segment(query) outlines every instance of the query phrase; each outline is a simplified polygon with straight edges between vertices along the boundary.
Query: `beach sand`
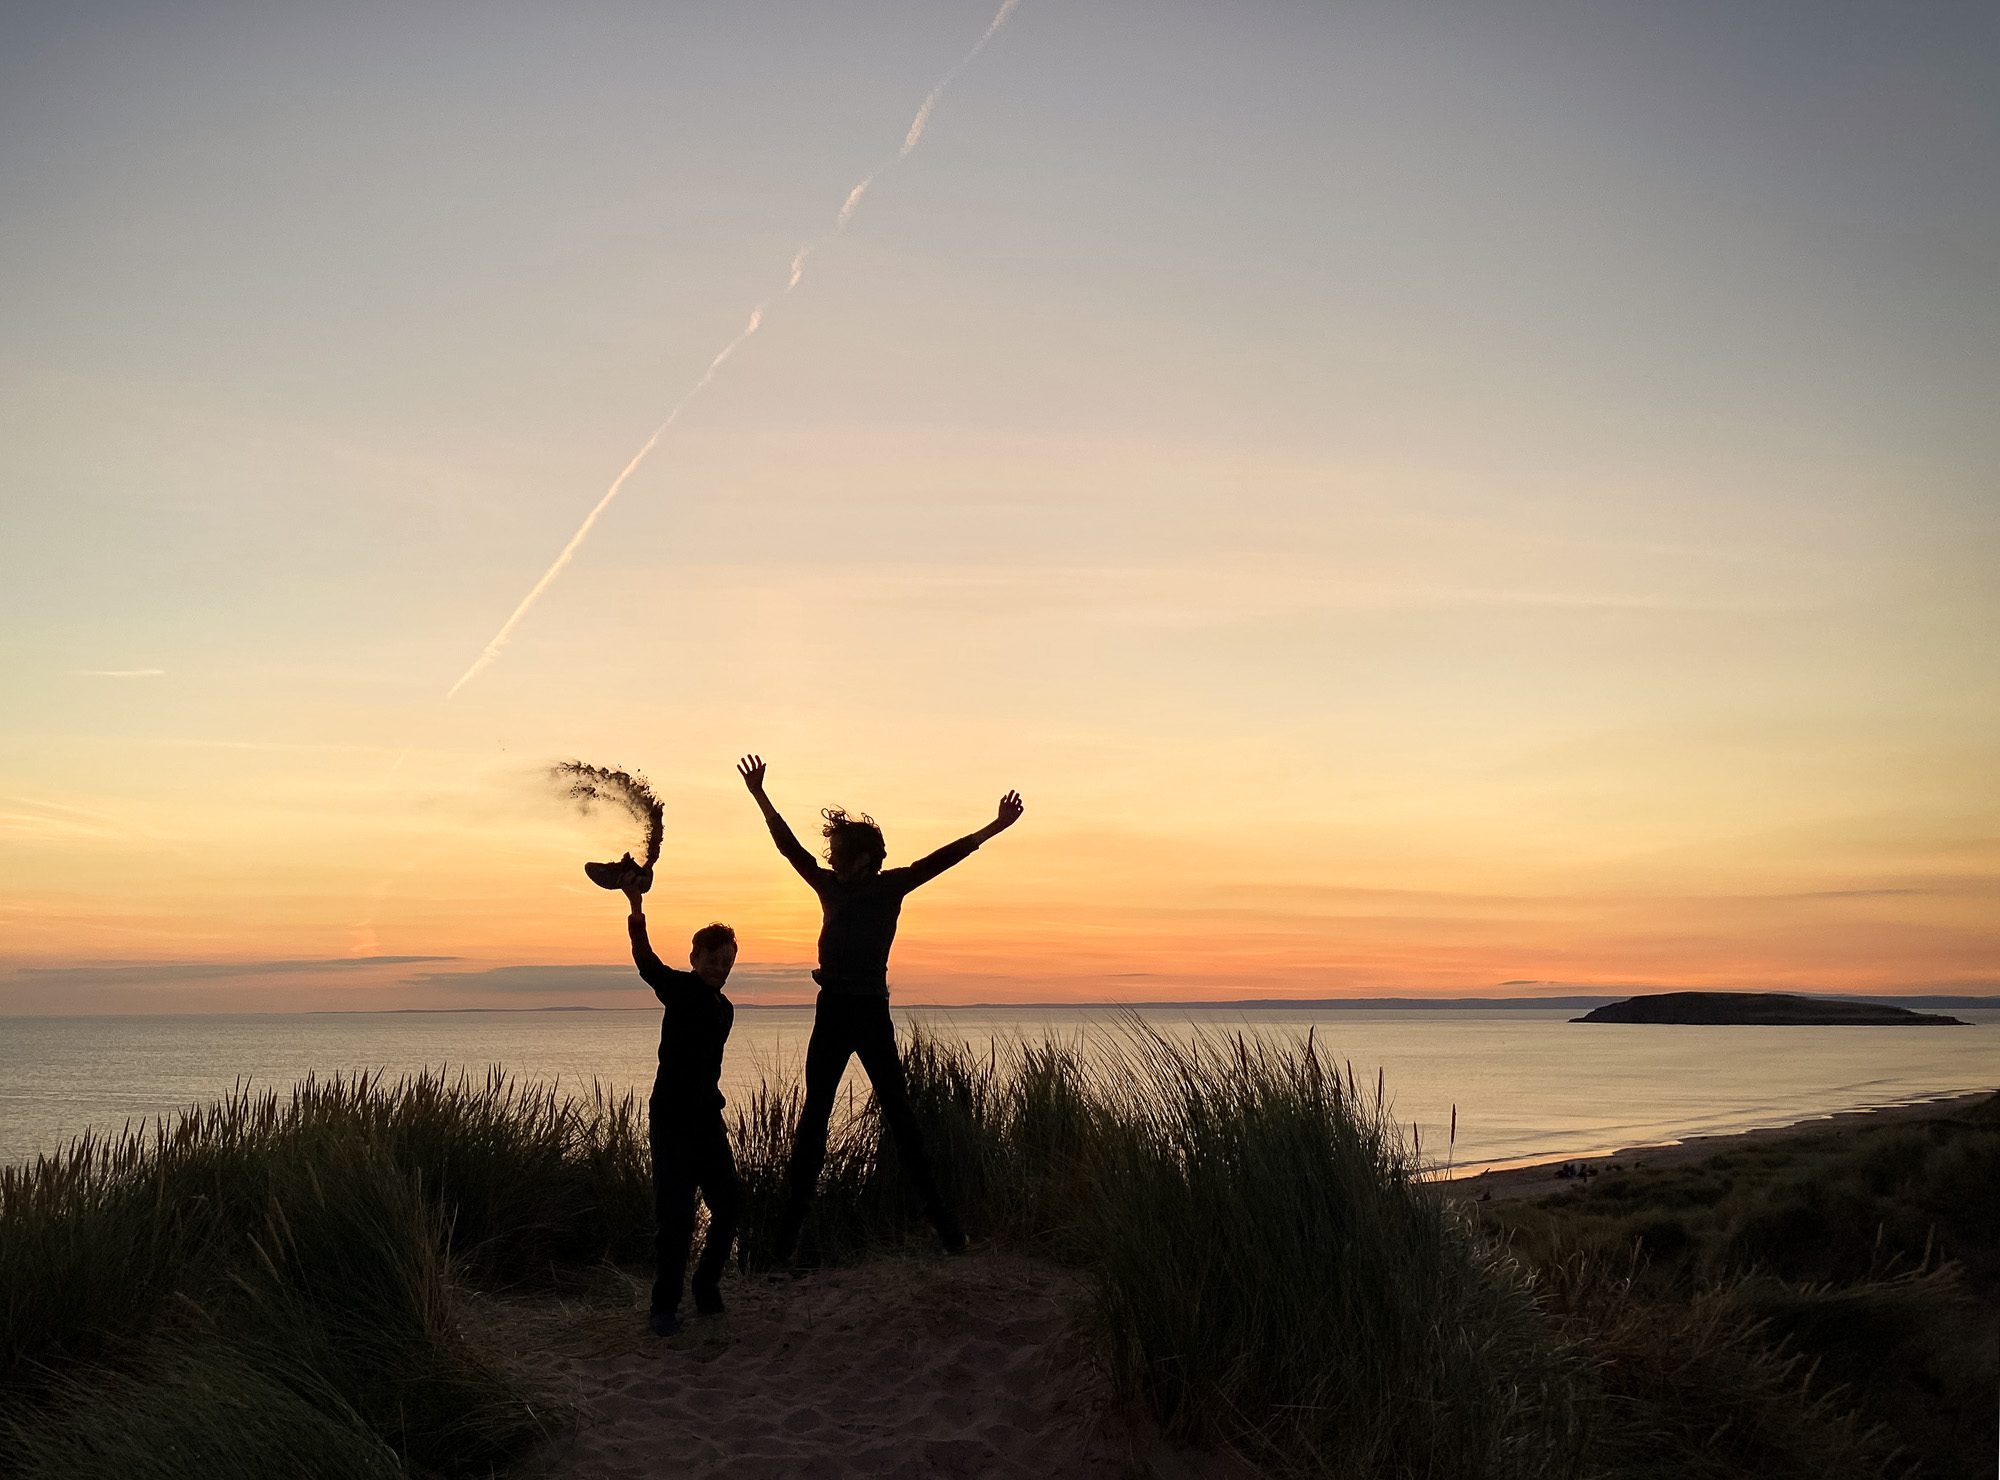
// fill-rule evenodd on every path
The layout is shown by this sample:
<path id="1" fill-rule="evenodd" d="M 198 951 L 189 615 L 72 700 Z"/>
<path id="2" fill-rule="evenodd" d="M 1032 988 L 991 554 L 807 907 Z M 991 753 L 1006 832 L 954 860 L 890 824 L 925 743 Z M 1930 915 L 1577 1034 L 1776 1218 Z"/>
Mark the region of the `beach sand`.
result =
<path id="1" fill-rule="evenodd" d="M 1657 1168 L 1696 1163 L 1728 1151 L 1793 1139 L 1842 1135 L 1862 1128 L 1957 1114 L 1992 1097 L 1994 1090 L 1955 1095 L 1910 1104 L 1852 1111 L 1808 1119 L 1783 1126 L 1736 1133 L 1692 1137 L 1672 1143 L 1639 1146 L 1599 1155 L 1566 1158 L 1441 1181 L 1438 1185 L 1453 1194 L 1481 1201 L 1507 1201 L 1539 1198 L 1569 1191 L 1615 1169 Z M 1584 1177 L 1558 1175 L 1566 1167 L 1587 1171 Z"/>
<path id="2" fill-rule="evenodd" d="M 1062 1480 L 1154 1475 L 1161 1480 L 1241 1480 L 1252 1472 L 1230 1460 L 1171 1447 L 1147 1418 L 1116 1403 L 1080 1329 L 1088 1294 L 1076 1274 L 1016 1253 L 978 1248 L 964 1257 L 891 1257 L 797 1277 L 732 1277 L 725 1282 L 726 1314 L 689 1320 L 681 1335 L 663 1342 L 644 1332 L 645 1286 L 608 1269 L 591 1290 L 567 1297 L 470 1298 L 466 1322 L 483 1345 L 508 1352 L 530 1385 L 574 1406 L 577 1422 L 524 1472 L 564 1480 L 637 1480 L 641 1477 L 957 1477 L 988 1476 Z"/>

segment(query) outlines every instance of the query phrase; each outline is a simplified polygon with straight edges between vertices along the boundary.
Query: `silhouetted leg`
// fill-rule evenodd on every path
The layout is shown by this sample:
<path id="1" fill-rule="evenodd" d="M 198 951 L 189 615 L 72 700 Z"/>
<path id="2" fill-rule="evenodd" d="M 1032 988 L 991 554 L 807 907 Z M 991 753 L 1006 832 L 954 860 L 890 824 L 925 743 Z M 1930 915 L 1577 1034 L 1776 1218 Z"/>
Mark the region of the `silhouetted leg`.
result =
<path id="1" fill-rule="evenodd" d="M 709 1213 L 709 1224 L 700 1259 L 693 1276 L 692 1291 L 697 1310 L 709 1314 L 721 1312 L 720 1281 L 739 1227 L 743 1198 L 742 1188 L 722 1120 L 718 1113 L 711 1127 L 705 1128 L 700 1171 L 700 1188 Z"/>
<path id="2" fill-rule="evenodd" d="M 773 1253 L 777 1261 L 791 1258 L 826 1157 L 828 1128 L 836 1093 L 852 1047 L 846 1022 L 838 1004 L 830 1008 L 824 998 L 817 1008 L 805 1064 L 805 1094 L 788 1169 L 788 1196 Z"/>
<path id="3" fill-rule="evenodd" d="M 685 1134 L 682 1128 L 656 1114 L 652 1118 L 650 1137 L 656 1220 L 656 1275 L 650 1307 L 654 1313 L 673 1311 L 679 1306 L 695 1224 L 695 1179 L 686 1154 Z"/>
<path id="4" fill-rule="evenodd" d="M 865 1020 L 856 1027 L 855 1048 L 869 1077 L 883 1119 L 896 1140 L 901 1161 L 920 1198 L 924 1210 L 949 1251 L 956 1252 L 965 1242 L 957 1218 L 937 1185 L 909 1097 L 904 1069 L 895 1042 L 893 1024 L 885 998 L 872 1005 Z"/>

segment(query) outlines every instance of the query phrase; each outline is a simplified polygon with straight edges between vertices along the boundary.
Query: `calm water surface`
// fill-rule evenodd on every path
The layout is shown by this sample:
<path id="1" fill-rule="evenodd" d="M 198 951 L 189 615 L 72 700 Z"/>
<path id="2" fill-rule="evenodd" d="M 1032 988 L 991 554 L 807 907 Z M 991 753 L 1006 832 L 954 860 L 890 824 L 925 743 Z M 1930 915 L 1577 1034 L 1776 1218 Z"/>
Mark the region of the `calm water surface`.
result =
<path id="1" fill-rule="evenodd" d="M 1136 1016 L 1171 1038 L 1249 1032 L 1280 1041 L 1314 1040 L 1371 1086 L 1379 1069 L 1399 1119 L 1419 1127 L 1426 1151 L 1443 1157 L 1452 1108 L 1458 1116 L 1454 1163 L 1461 1166 L 1549 1158 L 1787 1123 L 1815 1115 L 2000 1086 L 2000 1009 L 1952 1010 L 1974 1026 L 1956 1029 L 1727 1027 L 1571 1024 L 1576 1009 L 1363 1009 L 1357 1008 L 1142 1008 Z M 483 1072 L 489 1064 L 585 1089 L 595 1080 L 644 1093 L 651 1085 L 658 1026 L 658 1010 L 574 1012 L 32 1018 L 0 1019 L 0 1164 L 25 1160 L 89 1129 L 114 1129 L 225 1095 L 239 1079 L 281 1088 L 306 1075 L 369 1069 L 396 1075 L 440 1064 Z M 898 1008 L 903 1027 L 914 1021 L 980 1048 L 1053 1036 L 1102 1052 L 1119 1044 L 1130 1024 L 1105 1008 Z M 733 1099 L 759 1077 L 796 1075 L 810 1026 L 810 1007 L 740 1009 L 723 1088 Z M 848 1087 L 866 1089 L 857 1065 L 850 1068 Z"/>

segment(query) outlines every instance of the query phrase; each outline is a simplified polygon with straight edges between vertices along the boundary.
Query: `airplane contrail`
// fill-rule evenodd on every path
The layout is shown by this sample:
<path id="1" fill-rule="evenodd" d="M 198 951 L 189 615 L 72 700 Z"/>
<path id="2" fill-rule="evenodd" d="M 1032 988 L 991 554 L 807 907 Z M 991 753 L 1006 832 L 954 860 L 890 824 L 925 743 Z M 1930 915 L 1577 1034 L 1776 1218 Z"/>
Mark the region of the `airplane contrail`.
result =
<path id="1" fill-rule="evenodd" d="M 767 299 L 752 310 L 746 326 L 717 353 L 699 379 L 678 401 L 623 468 L 544 574 L 528 592 L 475 660 L 444 695 L 447 701 L 497 658 L 531 608 L 578 552 L 595 524 L 631 476 L 691 402 L 710 384 L 721 367 L 758 329 L 773 299 Z M 791 260 L 786 283 L 773 298 L 784 298 L 800 285 L 808 256 L 829 237 L 844 232 L 869 187 L 887 169 L 905 159 L 915 150 L 943 93 L 988 44 L 1019 4 L 1019 0 L 1004 0 L 978 40 L 925 96 L 895 156 L 864 177 L 846 196 L 830 232 L 802 246 Z"/>
<path id="2" fill-rule="evenodd" d="M 874 177 L 872 173 L 856 185 L 847 196 L 836 218 L 836 231 L 843 230 L 859 204 L 862 197 L 873 182 Z"/>
<path id="3" fill-rule="evenodd" d="M 760 327 L 765 306 L 760 304 L 751 314 L 745 328 L 716 355 L 695 385 L 680 399 L 616 477 L 549 568 L 524 597 L 478 657 L 445 694 L 447 701 L 498 656 L 526 614 L 577 553 L 597 520 L 616 497 L 628 479 L 686 407 L 712 380 L 723 363 Z M 797 284 L 800 269 L 796 263 L 791 283 Z"/>

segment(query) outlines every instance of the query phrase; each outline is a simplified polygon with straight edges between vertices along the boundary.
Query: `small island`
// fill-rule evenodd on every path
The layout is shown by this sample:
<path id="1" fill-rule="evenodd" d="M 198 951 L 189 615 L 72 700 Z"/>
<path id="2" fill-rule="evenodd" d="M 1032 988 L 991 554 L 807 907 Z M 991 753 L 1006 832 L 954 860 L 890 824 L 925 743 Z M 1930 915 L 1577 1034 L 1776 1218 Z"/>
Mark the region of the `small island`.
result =
<path id="1" fill-rule="evenodd" d="M 1640 995 L 1596 1008 L 1572 1022 L 1717 1025 L 1967 1026 L 1961 1019 L 1879 1003 L 1819 998 L 1787 993 L 1684 991 Z"/>

